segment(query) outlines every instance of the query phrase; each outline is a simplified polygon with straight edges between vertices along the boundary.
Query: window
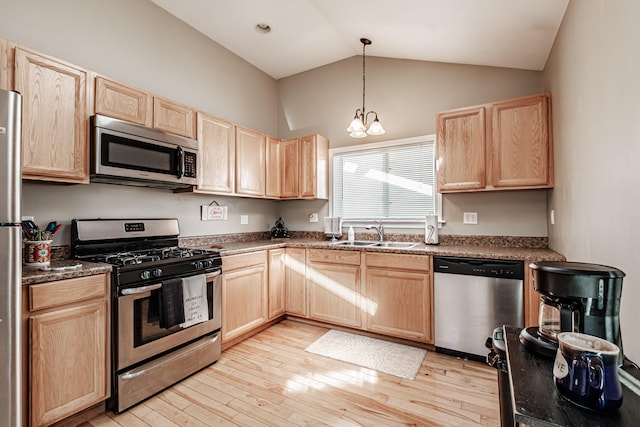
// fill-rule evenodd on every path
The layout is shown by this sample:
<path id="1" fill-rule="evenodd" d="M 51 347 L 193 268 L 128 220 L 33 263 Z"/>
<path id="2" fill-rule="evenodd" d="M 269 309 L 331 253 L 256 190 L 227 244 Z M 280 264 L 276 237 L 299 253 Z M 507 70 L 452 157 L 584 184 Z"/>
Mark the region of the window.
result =
<path id="1" fill-rule="evenodd" d="M 435 170 L 435 135 L 425 136 L 386 142 L 345 147 L 331 150 L 332 162 L 332 188 L 331 209 L 332 215 L 342 217 L 343 221 L 376 220 L 407 223 L 416 222 L 424 223 L 424 215 L 436 213 Z"/>

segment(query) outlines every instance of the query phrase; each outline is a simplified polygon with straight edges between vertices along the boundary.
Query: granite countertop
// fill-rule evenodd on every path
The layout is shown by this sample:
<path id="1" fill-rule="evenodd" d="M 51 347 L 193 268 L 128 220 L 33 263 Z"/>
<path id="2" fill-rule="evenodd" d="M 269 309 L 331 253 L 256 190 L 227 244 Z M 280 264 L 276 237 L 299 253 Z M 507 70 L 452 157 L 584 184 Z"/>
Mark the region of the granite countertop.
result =
<path id="1" fill-rule="evenodd" d="M 504 326 L 507 359 L 510 379 L 514 417 L 516 422 L 536 427 L 598 426 L 604 427 L 611 426 L 620 427 L 640 425 L 640 397 L 623 382 L 623 404 L 618 410 L 606 411 L 597 411 L 584 409 L 563 398 L 557 390 L 553 378 L 553 360 L 544 358 L 536 355 L 524 348 L 519 339 L 520 328 Z"/>
<path id="2" fill-rule="evenodd" d="M 525 238 L 465 239 L 446 242 L 438 245 L 427 245 L 421 242 L 412 248 L 354 247 L 336 245 L 330 241 L 321 239 L 315 235 L 297 238 L 269 239 L 263 238 L 264 234 L 260 233 L 253 239 L 238 241 L 231 240 L 238 235 L 218 236 L 182 237 L 179 245 L 194 248 L 210 248 L 219 249 L 222 256 L 226 256 L 265 250 L 288 247 L 357 251 L 364 250 L 371 252 L 441 256 L 453 256 L 475 258 L 538 261 L 566 261 L 564 256 L 552 250 L 540 246 L 539 240 Z M 57 271 L 53 270 L 45 271 L 38 268 L 24 266 L 22 284 L 27 285 L 77 277 L 88 276 L 110 272 L 112 268 L 107 264 L 94 263 L 69 259 L 60 259 L 50 262 L 53 267 L 77 263 L 81 265 L 77 268 Z M 388 241 L 406 241 L 419 242 L 419 235 L 398 235 L 389 237 Z M 372 240 L 366 235 L 356 235 L 356 240 Z"/>
<path id="3" fill-rule="evenodd" d="M 65 279 L 102 274 L 112 271 L 112 265 L 74 260 L 59 260 L 52 261 L 50 266 L 53 270 L 43 270 L 37 267 L 23 266 L 22 277 L 22 285 L 29 285 Z M 80 263 L 79 267 L 60 270 L 56 272 L 55 268 L 67 266 Z"/>
<path id="4" fill-rule="evenodd" d="M 212 243 L 208 245 L 200 245 L 199 248 L 214 248 L 219 249 L 222 256 L 239 254 L 282 247 L 295 247 L 354 251 L 363 250 L 370 252 L 395 253 L 421 255 L 468 257 L 475 258 L 522 260 L 533 261 L 566 261 L 564 256 L 550 249 L 540 248 L 511 247 L 497 246 L 461 245 L 454 244 L 428 245 L 421 243 L 414 247 L 405 249 L 374 247 L 353 247 L 336 245 L 329 241 L 323 241 L 315 239 L 292 239 L 260 240 L 237 242 Z"/>

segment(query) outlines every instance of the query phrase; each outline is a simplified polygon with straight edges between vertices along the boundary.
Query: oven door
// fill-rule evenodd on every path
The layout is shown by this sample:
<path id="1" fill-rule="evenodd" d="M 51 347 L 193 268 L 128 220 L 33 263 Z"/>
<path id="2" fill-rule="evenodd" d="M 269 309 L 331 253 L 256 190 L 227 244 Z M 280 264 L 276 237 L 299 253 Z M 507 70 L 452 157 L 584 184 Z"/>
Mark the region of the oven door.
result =
<path id="1" fill-rule="evenodd" d="M 186 328 L 177 325 L 167 329 L 159 327 L 159 293 L 162 287 L 161 283 L 147 285 L 136 288 L 127 288 L 120 290 L 117 300 L 117 329 L 118 333 L 117 348 L 117 362 L 116 367 L 118 371 L 183 345 L 202 336 L 217 330 L 221 328 L 221 270 L 206 274 L 207 292 L 207 297 L 209 305 L 209 320 Z"/>

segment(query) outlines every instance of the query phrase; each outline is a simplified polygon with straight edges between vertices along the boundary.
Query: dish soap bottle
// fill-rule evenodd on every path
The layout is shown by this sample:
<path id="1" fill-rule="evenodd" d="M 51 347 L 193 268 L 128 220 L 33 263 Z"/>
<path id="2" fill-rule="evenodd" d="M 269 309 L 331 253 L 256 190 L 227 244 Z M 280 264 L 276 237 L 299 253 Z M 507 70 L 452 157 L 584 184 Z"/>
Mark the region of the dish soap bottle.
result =
<path id="1" fill-rule="evenodd" d="M 354 231 L 352 226 L 350 226 L 348 232 L 348 241 L 353 242 L 354 240 Z"/>

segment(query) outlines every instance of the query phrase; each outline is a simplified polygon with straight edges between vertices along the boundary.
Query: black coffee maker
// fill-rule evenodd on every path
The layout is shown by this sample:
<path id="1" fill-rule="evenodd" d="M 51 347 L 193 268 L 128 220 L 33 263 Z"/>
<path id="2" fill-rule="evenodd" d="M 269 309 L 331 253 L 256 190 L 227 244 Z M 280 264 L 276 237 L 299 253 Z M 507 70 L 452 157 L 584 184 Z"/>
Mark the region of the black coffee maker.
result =
<path id="1" fill-rule="evenodd" d="M 622 343 L 619 320 L 620 300 L 624 273 L 617 268 L 595 264 L 571 262 L 540 262 L 530 264 L 533 274 L 533 288 L 542 295 L 540 300 L 539 327 L 530 327 L 523 330 L 520 335 L 520 340 L 527 349 L 545 356 L 554 357 L 558 346 L 557 335 L 561 332 L 579 332 L 604 338 L 620 347 L 620 365 L 622 361 Z"/>

